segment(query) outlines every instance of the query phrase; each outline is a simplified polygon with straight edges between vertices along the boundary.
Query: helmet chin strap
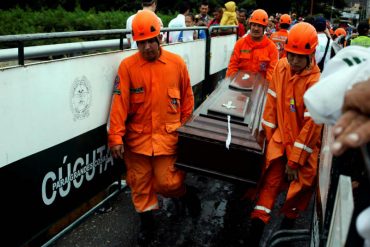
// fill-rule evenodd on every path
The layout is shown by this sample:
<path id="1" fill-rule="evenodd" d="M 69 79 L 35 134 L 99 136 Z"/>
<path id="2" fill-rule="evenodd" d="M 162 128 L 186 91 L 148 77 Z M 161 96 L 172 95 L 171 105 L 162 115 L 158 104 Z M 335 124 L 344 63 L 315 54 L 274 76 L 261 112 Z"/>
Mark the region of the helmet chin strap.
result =
<path id="1" fill-rule="evenodd" d="M 156 40 L 158 44 L 159 57 L 161 55 L 161 51 L 160 44 L 161 46 L 160 37 L 159 39 L 160 35 L 158 35 L 157 37 L 156 35 Z"/>
<path id="2" fill-rule="evenodd" d="M 306 68 L 309 69 L 311 69 L 313 63 L 313 59 L 316 57 L 312 56 L 312 54 L 310 55 L 307 55 L 307 64 Z M 311 56 L 311 59 L 310 57 Z"/>
<path id="3" fill-rule="evenodd" d="M 160 35 L 156 36 L 156 40 L 159 46 L 161 44 L 159 36 Z"/>
<path id="4" fill-rule="evenodd" d="M 156 35 L 156 40 L 158 44 L 158 49 L 159 53 L 157 58 L 159 58 L 161 55 L 161 49 L 160 44 L 161 46 L 160 37 L 159 39 L 160 35 L 158 35 L 157 37 Z"/>

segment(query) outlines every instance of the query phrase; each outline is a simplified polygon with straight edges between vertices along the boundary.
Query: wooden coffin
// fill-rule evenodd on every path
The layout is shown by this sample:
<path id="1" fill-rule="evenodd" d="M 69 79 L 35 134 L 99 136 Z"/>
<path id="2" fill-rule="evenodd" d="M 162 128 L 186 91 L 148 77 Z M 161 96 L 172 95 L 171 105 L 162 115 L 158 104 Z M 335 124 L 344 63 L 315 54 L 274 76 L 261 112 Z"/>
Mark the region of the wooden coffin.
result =
<path id="1" fill-rule="evenodd" d="M 202 104 L 194 113 L 190 120 L 183 126 L 179 130 L 179 145 L 177 166 L 182 169 L 189 170 L 221 178 L 241 181 L 249 183 L 256 183 L 260 177 L 265 145 L 265 137 L 260 131 L 260 125 L 266 93 L 268 88 L 268 83 L 260 74 L 256 74 L 240 71 L 232 78 L 226 78 L 221 81 L 219 86 L 215 90 Z M 226 148 L 226 142 L 230 128 L 231 134 L 230 146 Z"/>

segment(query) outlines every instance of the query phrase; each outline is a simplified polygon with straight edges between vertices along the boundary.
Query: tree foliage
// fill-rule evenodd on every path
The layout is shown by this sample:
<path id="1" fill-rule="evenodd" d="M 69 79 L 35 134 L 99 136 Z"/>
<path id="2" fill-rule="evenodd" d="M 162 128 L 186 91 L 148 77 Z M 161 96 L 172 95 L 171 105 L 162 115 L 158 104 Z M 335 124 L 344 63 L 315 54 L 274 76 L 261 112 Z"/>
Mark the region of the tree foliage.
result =
<path id="1" fill-rule="evenodd" d="M 71 11 L 78 7 L 86 11 L 93 9 L 97 11 L 133 11 L 140 8 L 141 0 L 134 0 L 130 1 L 124 0 L 55 0 L 52 1 L 48 0 L 13 0 L 11 1 L 0 1 L 0 9 L 4 10 L 19 7 L 23 9 L 41 10 L 42 9 L 53 9 L 61 7 L 68 11 Z M 307 14 L 310 10 L 311 0 L 284 0 L 280 1 L 272 0 L 234 0 L 239 7 L 250 9 L 259 8 L 263 8 L 272 13 L 277 12 L 289 12 L 292 10 L 302 14 Z M 174 12 L 174 7 L 179 3 L 184 1 L 182 0 L 174 0 L 168 1 L 162 0 L 158 0 L 158 9 L 162 12 L 166 13 L 170 12 Z M 322 4 L 331 5 L 333 1 L 331 0 L 313 0 L 315 12 L 319 10 Z M 218 7 L 222 7 L 226 0 L 208 0 L 211 8 Z M 198 10 L 199 5 L 203 0 L 188 0 L 193 10 Z M 345 0 L 335 0 L 334 3 L 336 8 L 343 8 L 345 5 Z"/>
<path id="2" fill-rule="evenodd" d="M 121 29 L 125 28 L 125 24 L 128 17 L 135 12 L 114 11 L 98 12 L 93 10 L 85 11 L 78 9 L 72 12 L 64 10 L 63 8 L 59 7 L 60 8 L 38 11 L 24 10 L 20 8 L 16 8 L 9 10 L 0 10 L 0 35 L 35 33 L 43 33 L 54 32 L 73 31 L 94 30 L 115 29 Z M 168 17 L 164 19 L 169 19 Z"/>
<path id="3" fill-rule="evenodd" d="M 258 7 L 265 9 L 268 13 L 272 14 L 277 12 L 282 13 L 290 13 L 295 12 L 299 16 L 306 16 L 311 14 L 315 15 L 316 14 L 324 14 L 327 18 L 330 16 L 331 8 L 332 3 L 334 3 L 334 7 L 339 9 L 343 9 L 346 5 L 345 0 L 334 0 L 336 1 L 330 0 L 286 0 L 282 1 L 270 0 L 257 0 L 256 2 Z M 311 11 L 311 5 L 312 7 L 312 14 Z"/>
<path id="4" fill-rule="evenodd" d="M 88 28 L 94 25 L 96 30 L 100 27 L 109 28 L 111 27 L 122 28 L 125 21 L 118 13 L 133 13 L 141 8 L 141 0 L 133 0 L 129 1 L 125 0 L 55 0 L 14 0 L 10 1 L 0 1 L 0 30 L 2 34 L 7 33 L 22 33 L 23 30 L 27 30 L 27 33 L 39 31 L 44 25 L 43 31 L 58 31 L 65 30 L 70 24 L 70 29 L 84 30 L 83 27 Z M 263 8 L 271 15 L 278 13 L 290 13 L 295 12 L 300 16 L 306 16 L 310 14 L 312 5 L 313 14 L 321 14 L 328 18 L 332 17 L 334 18 L 337 13 L 331 9 L 331 4 L 334 3 L 336 8 L 343 8 L 345 5 L 345 0 L 286 0 L 279 1 L 275 0 L 234 0 L 239 8 L 244 8 L 250 11 L 257 8 Z M 165 24 L 175 15 L 177 11 L 176 6 L 183 0 L 174 0 L 168 1 L 162 0 L 158 0 L 158 15 L 161 16 Z M 199 12 L 199 5 L 204 0 L 188 0 L 194 13 Z M 226 0 L 208 0 L 211 9 L 223 6 Z M 104 13 L 108 17 L 102 20 L 96 16 L 100 13 Z M 99 20 L 93 25 L 91 23 L 96 21 L 96 17 Z M 31 16 L 29 20 L 25 15 Z M 99 22 L 107 24 L 102 26 Z M 17 31 L 15 27 L 21 28 Z M 119 21 L 120 26 L 116 27 Z M 35 11 L 35 15 L 30 13 Z M 75 16 L 71 13 L 77 13 Z M 112 19 L 114 15 L 115 19 Z"/>

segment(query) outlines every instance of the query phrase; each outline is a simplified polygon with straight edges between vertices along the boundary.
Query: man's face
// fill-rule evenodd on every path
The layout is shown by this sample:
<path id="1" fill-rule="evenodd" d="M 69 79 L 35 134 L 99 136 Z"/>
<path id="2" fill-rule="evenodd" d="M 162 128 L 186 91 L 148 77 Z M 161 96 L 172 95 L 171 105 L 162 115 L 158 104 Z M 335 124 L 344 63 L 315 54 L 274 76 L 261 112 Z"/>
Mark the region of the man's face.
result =
<path id="1" fill-rule="evenodd" d="M 160 54 L 160 50 L 159 46 L 158 37 L 155 37 L 147 40 L 139 41 L 138 40 L 137 44 L 139 52 L 140 52 L 144 59 L 150 62 L 154 61 L 158 58 Z"/>
<path id="2" fill-rule="evenodd" d="M 295 72 L 295 73 L 299 73 L 305 69 L 308 65 L 307 57 L 309 57 L 310 60 L 311 58 L 311 56 L 306 55 L 302 55 L 289 52 L 287 54 L 288 63 L 290 64 L 291 70 Z"/>
<path id="3" fill-rule="evenodd" d="M 264 26 L 261 25 L 256 23 L 250 23 L 250 31 L 251 37 L 253 40 L 257 40 L 258 41 L 262 39 L 264 34 Z"/>
<path id="4" fill-rule="evenodd" d="M 222 14 L 220 12 L 216 11 L 215 12 L 214 10 L 213 15 L 216 20 L 221 20 L 222 16 Z"/>
<path id="5" fill-rule="evenodd" d="M 245 23 L 246 19 L 246 15 L 245 12 L 239 12 L 239 16 L 238 21 L 242 23 Z"/>
<path id="6" fill-rule="evenodd" d="M 269 20 L 268 22 L 268 26 L 271 30 L 272 29 L 275 27 L 275 23 L 273 21 Z"/>
<path id="7" fill-rule="evenodd" d="M 185 20 L 186 27 L 190 27 L 194 26 L 194 22 L 191 16 L 187 16 L 186 15 Z"/>
<path id="8" fill-rule="evenodd" d="M 201 5 L 200 8 L 200 12 L 202 16 L 206 16 L 208 12 L 208 5 Z"/>

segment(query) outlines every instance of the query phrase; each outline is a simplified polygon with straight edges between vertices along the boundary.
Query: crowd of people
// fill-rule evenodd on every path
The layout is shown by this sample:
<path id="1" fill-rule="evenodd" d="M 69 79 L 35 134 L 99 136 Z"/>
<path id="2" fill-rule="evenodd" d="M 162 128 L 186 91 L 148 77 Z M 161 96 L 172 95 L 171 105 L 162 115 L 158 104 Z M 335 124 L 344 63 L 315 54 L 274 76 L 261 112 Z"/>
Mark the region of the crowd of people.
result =
<path id="1" fill-rule="evenodd" d="M 321 72 L 330 70 L 336 55 L 334 43 L 342 48 L 359 46 L 370 47 L 369 24 L 362 21 L 358 26 L 358 35 L 349 42 L 347 32 L 342 28 L 332 29 L 331 23 L 322 16 L 297 17 L 295 13 L 278 14 L 269 16 L 265 10 L 257 9 L 250 13 L 243 9 L 238 9 L 234 1 L 229 1 L 222 7 L 214 8 L 212 19 L 208 14 L 209 8 L 208 2 L 202 2 L 199 7 L 200 14 L 193 15 L 188 4 L 184 2 L 178 7 L 178 15 L 170 21 L 168 27 L 176 28 L 196 26 L 233 25 L 238 26 L 238 40 L 235 44 L 226 73 L 226 77 L 232 77 L 241 70 L 253 73 L 260 73 L 269 83 L 266 102 L 261 124 L 267 141 L 263 171 L 255 198 L 255 206 L 251 216 L 250 246 L 258 246 L 264 228 L 269 222 L 276 197 L 283 188 L 287 188 L 287 194 L 281 211 L 284 216 L 281 228 L 290 229 L 302 211 L 306 210 L 316 186 L 322 127 L 321 123 L 306 106 L 307 100 L 304 96 L 310 89 L 321 85 Z M 138 52 L 122 61 L 119 67 L 115 84 L 108 128 L 109 146 L 113 157 L 124 159 L 127 170 L 127 182 L 131 189 L 133 203 L 141 219 L 141 228 L 138 239 L 139 243 L 149 243 L 153 227 L 153 211 L 159 208 L 157 194 L 174 198 L 195 217 L 201 209 L 201 204 L 192 188 L 184 184 L 185 173 L 174 166 L 176 159 L 177 129 L 187 121 L 193 112 L 194 98 L 186 66 L 182 58 L 161 48 L 161 44 L 164 40 L 160 30 L 163 26 L 162 21 L 155 14 L 157 1 L 142 1 L 143 8 L 127 20 L 127 27 L 132 29 L 131 44 L 137 46 Z M 335 141 L 332 148 L 334 154 L 339 155 L 349 148 L 358 147 L 370 141 L 369 107 L 370 87 L 370 71 L 365 81 L 343 90 L 341 109 L 334 122 Z M 190 41 L 197 38 L 205 38 L 204 34 L 187 31 L 170 31 L 169 42 Z M 352 70 L 354 64 L 360 64 L 360 60 L 353 62 L 342 59 Z M 325 101 L 326 93 L 314 94 Z M 370 49 L 363 52 L 370 53 Z"/>
<path id="2" fill-rule="evenodd" d="M 222 6 L 216 6 L 211 9 L 208 1 L 201 1 L 198 13 L 192 13 L 191 5 L 185 1 L 177 5 L 175 10 L 178 14 L 175 18 L 171 19 L 167 27 L 172 28 L 200 27 L 225 26 L 237 26 L 237 31 L 238 37 L 242 37 L 250 31 L 249 19 L 252 11 L 243 8 L 239 8 L 234 1 L 228 1 Z M 286 37 L 287 33 L 283 34 L 284 30 L 288 30 L 294 25 L 300 22 L 307 22 L 322 30 L 317 32 L 325 32 L 326 36 L 330 37 L 332 42 L 337 39 L 337 43 L 342 47 L 349 45 L 352 40 L 357 39 L 355 43 L 360 41 L 362 45 L 369 46 L 370 42 L 367 40 L 366 29 L 368 25 L 366 21 L 359 24 L 357 29 L 348 28 L 348 31 L 344 28 L 337 25 L 333 25 L 330 21 L 321 16 L 315 16 L 298 17 L 295 12 L 288 14 L 276 13 L 268 17 L 268 24 L 264 32 L 267 37 L 271 38 L 279 44 L 282 44 L 281 35 Z M 200 38 L 201 39 L 205 38 L 205 33 L 199 34 L 193 31 L 193 35 L 185 35 L 189 38 L 179 39 L 180 31 L 174 31 L 169 34 L 170 38 L 166 40 L 165 34 L 162 35 L 162 43 L 167 42 L 178 42 L 189 41 Z M 142 10 L 147 9 L 156 12 L 157 6 L 157 1 L 142 1 Z M 132 18 L 136 15 L 134 14 L 127 19 L 125 27 L 128 29 L 132 29 Z M 131 48 L 137 48 L 135 43 L 132 39 L 130 33 L 127 36 L 131 42 Z M 230 32 L 215 31 L 213 34 L 229 34 Z M 158 16 L 162 27 L 164 27 L 162 21 Z M 192 21 L 185 21 L 186 18 L 192 19 Z M 333 48 L 329 45 L 329 53 Z M 318 26 L 313 25 L 316 20 Z M 319 39 L 322 39 L 323 35 L 319 35 Z M 279 46 L 280 51 L 285 50 Z"/>

